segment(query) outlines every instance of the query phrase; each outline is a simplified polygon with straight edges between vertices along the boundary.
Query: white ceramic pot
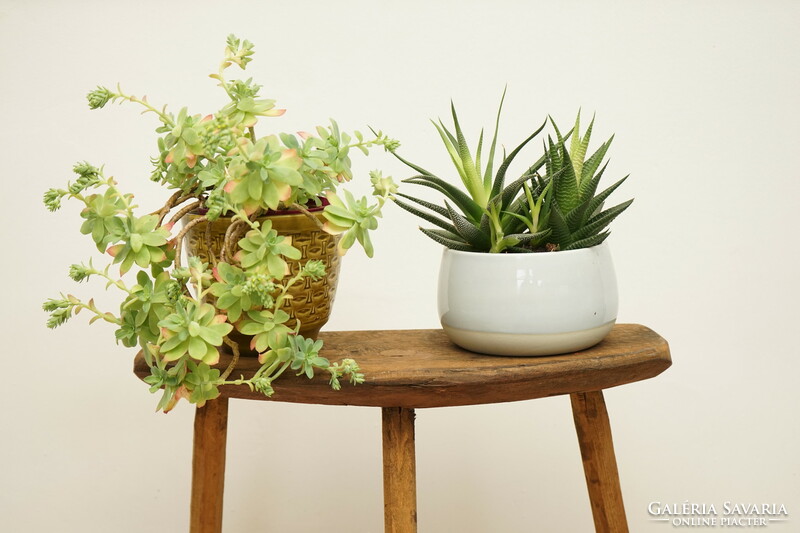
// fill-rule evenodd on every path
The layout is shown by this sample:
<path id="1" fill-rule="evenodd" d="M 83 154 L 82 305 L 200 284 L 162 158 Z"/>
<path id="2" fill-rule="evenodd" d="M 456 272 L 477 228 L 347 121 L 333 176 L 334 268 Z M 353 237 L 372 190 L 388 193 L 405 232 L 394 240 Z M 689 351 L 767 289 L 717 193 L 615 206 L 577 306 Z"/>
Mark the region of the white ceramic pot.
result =
<path id="1" fill-rule="evenodd" d="M 466 349 L 486 354 L 526 356 L 559 354 L 577 351 L 597 344 L 610 332 L 616 320 L 618 306 L 617 283 L 610 251 L 606 243 L 591 248 L 569 251 L 511 254 L 499 254 L 464 252 L 444 249 L 439 279 L 438 306 L 442 327 L 453 342 Z"/>

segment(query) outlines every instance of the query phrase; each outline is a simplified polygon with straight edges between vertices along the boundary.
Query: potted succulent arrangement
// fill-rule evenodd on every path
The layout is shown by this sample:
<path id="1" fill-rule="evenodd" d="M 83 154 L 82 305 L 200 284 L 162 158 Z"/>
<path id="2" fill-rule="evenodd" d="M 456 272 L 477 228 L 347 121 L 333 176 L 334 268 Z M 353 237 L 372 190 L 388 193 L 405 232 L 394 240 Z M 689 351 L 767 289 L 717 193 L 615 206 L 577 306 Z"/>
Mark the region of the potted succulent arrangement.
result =
<path id="1" fill-rule="evenodd" d="M 419 229 L 444 247 L 439 280 L 438 306 L 442 326 L 453 342 L 471 351 L 499 355 L 548 355 L 578 351 L 600 342 L 614 326 L 617 312 L 617 287 L 613 265 L 607 243 L 608 225 L 631 204 L 632 200 L 604 209 L 605 200 L 624 182 L 627 176 L 598 193 L 598 185 L 607 165 L 602 164 L 613 137 L 587 157 L 594 119 L 581 135 L 579 112 L 573 128 L 563 136 L 553 120 L 549 119 L 506 155 L 493 174 L 493 166 L 504 92 L 484 168 L 482 164 L 483 130 L 479 136 L 476 153 L 471 154 L 452 103 L 453 132 L 440 120 L 434 124 L 464 186 L 464 190 L 391 151 L 418 174 L 402 181 L 432 189 L 445 197 L 442 205 L 400 192 L 392 197 L 398 205 L 436 227 Z M 556 137 L 548 136 L 542 155 L 517 178 L 506 184 L 507 169 L 521 151 L 550 121 Z"/>
<path id="2" fill-rule="evenodd" d="M 341 255 L 358 241 L 370 257 L 374 252 L 368 232 L 375 229 L 385 200 L 396 190 L 390 179 L 372 172 L 375 203 L 338 188 L 352 178 L 350 153 L 354 148 L 366 154 L 374 146 L 395 150 L 399 144 L 378 132 L 368 140 L 360 133 L 346 134 L 334 121 L 312 133 L 256 135 L 262 117 L 280 117 L 286 110 L 275 108 L 275 101 L 259 97 L 260 86 L 249 80 L 227 80 L 225 71 L 234 64 L 243 70 L 253 57 L 253 44 L 230 35 L 219 71 L 211 75 L 228 96 L 221 110 L 210 115 L 190 114 L 185 107 L 175 114 L 116 88 L 99 87 L 88 94 L 89 108 L 98 110 L 110 102 L 133 103 L 158 119 L 158 146 L 150 179 L 167 187 L 168 197 L 162 206 L 140 213 L 132 195 L 123 191 L 114 178 L 90 163 L 78 163 L 73 169 L 77 177 L 63 189 L 51 188 L 43 197 L 48 210 L 56 211 L 67 198 L 83 204 L 81 232 L 92 239 L 97 249 L 113 258 L 107 266 L 96 268 L 92 262 L 71 265 L 68 275 L 77 282 L 97 277 L 123 294 L 118 314 L 98 309 L 93 299 L 85 301 L 70 294 L 47 300 L 42 307 L 51 314 L 47 324 L 53 329 L 81 311 L 115 326 L 117 343 L 140 348 L 152 374 L 146 380 L 152 392 L 164 391 L 157 407 L 167 413 L 182 397 L 199 406 L 218 396 L 221 385 L 242 385 L 271 396 L 274 381 L 287 370 L 312 377 L 318 372 L 325 372 L 335 390 L 344 377 L 356 385 L 365 379 L 354 359 L 331 362 L 319 354 L 323 342 L 314 338 L 330 312 Z M 251 378 L 234 378 L 240 355 L 258 355 L 261 367 Z M 226 368 L 217 368 L 222 349 L 233 356 Z"/>

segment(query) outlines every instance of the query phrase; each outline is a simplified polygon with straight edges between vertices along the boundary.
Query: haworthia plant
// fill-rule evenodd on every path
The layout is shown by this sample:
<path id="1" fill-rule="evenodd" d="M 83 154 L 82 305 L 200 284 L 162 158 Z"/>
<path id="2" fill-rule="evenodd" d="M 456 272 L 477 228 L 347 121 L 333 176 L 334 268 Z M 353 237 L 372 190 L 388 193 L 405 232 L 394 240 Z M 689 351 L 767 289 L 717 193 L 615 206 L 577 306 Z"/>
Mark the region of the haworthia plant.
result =
<path id="1" fill-rule="evenodd" d="M 451 104 L 453 131 L 449 130 L 441 120 L 434 124 L 457 171 L 465 190 L 392 152 L 402 162 L 419 173 L 403 182 L 431 188 L 444 196 L 443 206 L 403 193 L 397 193 L 393 198 L 400 207 L 436 226 L 432 228 L 420 228 L 425 235 L 448 248 L 456 250 L 493 253 L 566 250 L 589 247 L 599 244 L 608 236 L 607 225 L 631 204 L 632 200 L 602 211 L 603 202 L 628 176 L 595 196 L 597 186 L 606 166 L 600 166 L 611 142 L 611 138 L 586 160 L 593 120 L 582 137 L 580 133 L 580 112 L 573 129 L 565 135 L 561 134 L 554 121 L 550 118 L 557 140 L 548 137 L 543 154 L 516 179 L 506 186 L 505 181 L 509 166 L 524 147 L 545 128 L 547 120 L 503 158 L 496 174 L 492 174 L 500 117 L 505 96 L 505 91 L 497 113 L 494 133 L 485 167 L 481 166 L 484 131 L 480 133 L 475 154 L 470 151 L 459 122 L 455 106 Z"/>

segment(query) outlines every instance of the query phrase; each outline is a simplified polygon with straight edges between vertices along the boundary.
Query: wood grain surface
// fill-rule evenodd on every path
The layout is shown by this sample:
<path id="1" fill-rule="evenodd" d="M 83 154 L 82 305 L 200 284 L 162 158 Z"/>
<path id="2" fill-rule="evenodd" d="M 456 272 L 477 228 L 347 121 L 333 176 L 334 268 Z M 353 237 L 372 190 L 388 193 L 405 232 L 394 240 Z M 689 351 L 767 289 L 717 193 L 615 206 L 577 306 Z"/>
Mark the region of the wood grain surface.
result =
<path id="1" fill-rule="evenodd" d="M 574 420 L 580 448 L 596 533 L 628 533 L 628 527 L 625 513 L 613 444 L 610 424 L 602 391 L 571 394 L 571 401 Z"/>
<path id="2" fill-rule="evenodd" d="M 367 381 L 357 387 L 344 382 L 341 391 L 332 391 L 324 374 L 312 380 L 287 372 L 274 383 L 275 394 L 270 399 L 243 386 L 221 387 L 222 395 L 227 397 L 300 403 L 386 407 L 421 408 L 509 402 L 570 393 L 599 390 L 656 376 L 671 365 L 668 343 L 655 332 L 644 326 L 633 324 L 621 324 L 615 326 L 607 338 L 595 347 L 572 354 L 540 357 L 507 357 L 476 354 L 462 349 L 451 343 L 442 330 L 390 330 L 324 332 L 319 336 L 326 343 L 321 354 L 334 362 L 348 357 L 358 360 Z M 259 366 L 256 359 L 242 357 L 232 377 L 252 375 Z M 141 379 L 150 373 L 140 353 L 134 362 L 134 371 Z M 223 355 L 217 367 L 224 369 L 231 356 Z"/>
<path id="3" fill-rule="evenodd" d="M 213 401 L 207 402 L 203 407 L 197 408 L 195 414 L 192 471 L 192 483 L 190 513 L 190 533 L 220 533 L 222 526 L 223 496 L 226 453 L 228 409 L 228 400 L 225 396 Z"/>
<path id="4" fill-rule="evenodd" d="M 417 529 L 415 438 L 415 413 L 413 409 L 389 407 L 382 409 L 383 476 L 385 533 L 415 533 Z"/>

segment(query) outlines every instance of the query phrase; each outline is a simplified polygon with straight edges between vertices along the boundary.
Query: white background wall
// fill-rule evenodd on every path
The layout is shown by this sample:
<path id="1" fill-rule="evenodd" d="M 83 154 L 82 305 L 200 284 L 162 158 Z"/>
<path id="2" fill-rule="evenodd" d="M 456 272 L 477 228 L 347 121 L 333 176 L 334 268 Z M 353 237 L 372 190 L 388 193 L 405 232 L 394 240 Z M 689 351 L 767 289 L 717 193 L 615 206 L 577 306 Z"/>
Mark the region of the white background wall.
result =
<path id="1" fill-rule="evenodd" d="M 672 526 L 648 521 L 648 502 L 773 503 L 786 505 L 791 521 L 768 528 L 782 533 L 800 529 L 800 420 L 797 401 L 799 272 L 797 242 L 800 46 L 796 33 L 800 4 L 791 1 L 443 2 L 268 2 L 150 1 L 126 2 L 2 0 L 0 4 L 0 141 L 3 173 L 2 212 L 3 360 L 0 459 L 0 532 L 179 532 L 188 528 L 192 408 L 186 403 L 167 416 L 153 413 L 157 399 L 130 373 L 134 351 L 114 345 L 112 328 L 78 319 L 55 331 L 45 330 L 41 301 L 62 291 L 87 295 L 103 289 L 76 285 L 66 277 L 68 264 L 90 258 L 94 246 L 80 234 L 76 204 L 51 215 L 40 203 L 45 188 L 63 186 L 78 159 L 104 165 L 145 206 L 156 206 L 161 192 L 147 180 L 156 122 L 128 107 L 89 112 L 83 95 L 96 85 L 121 83 L 129 92 L 200 113 L 215 112 L 224 96 L 211 79 L 230 31 L 256 42 L 257 55 L 248 70 L 289 113 L 268 125 L 283 131 L 308 129 L 334 116 L 346 130 L 373 125 L 402 140 L 404 155 L 446 173 L 450 163 L 428 118 L 445 116 L 452 96 L 474 141 L 480 126 L 490 126 L 503 85 L 509 84 L 500 141 L 515 145 L 549 113 L 567 125 L 578 108 L 597 113 L 596 140 L 616 133 L 609 176 L 633 175 L 616 196 L 637 201 L 613 226 L 613 248 L 621 292 L 620 321 L 646 323 L 670 341 L 675 366 L 655 379 L 606 392 L 631 530 L 662 533 Z M 591 530 L 591 517 L 567 397 L 512 404 L 417 412 L 419 531 L 467 533 L 582 532 Z M 225 531 L 373 532 L 382 531 L 380 412 L 374 409 L 232 402 L 225 509 Z M 346 258 L 331 329 L 436 328 L 435 287 L 440 250 L 416 231 L 416 219 L 389 208 L 376 241 L 377 257 L 369 262 L 358 250 Z M 366 171 L 378 167 L 400 179 L 409 174 L 388 156 L 378 153 L 354 164 L 365 191 Z M 114 308 L 116 295 L 98 296 L 98 304 Z"/>

